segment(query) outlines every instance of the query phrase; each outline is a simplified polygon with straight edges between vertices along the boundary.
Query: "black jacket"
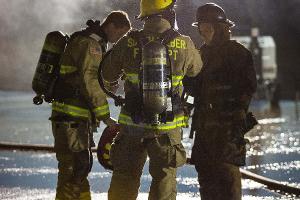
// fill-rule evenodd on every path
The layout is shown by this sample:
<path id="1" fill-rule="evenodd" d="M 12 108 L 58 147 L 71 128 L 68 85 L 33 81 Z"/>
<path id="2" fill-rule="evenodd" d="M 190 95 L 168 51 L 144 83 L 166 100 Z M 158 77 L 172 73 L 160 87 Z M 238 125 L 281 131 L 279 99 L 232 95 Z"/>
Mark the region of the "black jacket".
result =
<path id="1" fill-rule="evenodd" d="M 253 66 L 252 55 L 246 48 L 239 43 L 233 40 L 229 40 L 209 46 L 204 44 L 201 48 L 201 54 L 204 65 L 202 70 L 198 76 L 192 80 L 186 81 L 191 83 L 190 93 L 195 97 L 195 108 L 192 123 L 192 128 L 196 133 L 195 143 L 193 149 L 192 160 L 196 161 L 205 159 L 209 160 L 230 162 L 238 165 L 242 165 L 240 156 L 244 159 L 245 150 L 243 146 L 238 146 L 244 142 L 242 130 L 236 130 L 243 128 L 250 101 L 252 96 L 256 89 L 256 74 Z"/>

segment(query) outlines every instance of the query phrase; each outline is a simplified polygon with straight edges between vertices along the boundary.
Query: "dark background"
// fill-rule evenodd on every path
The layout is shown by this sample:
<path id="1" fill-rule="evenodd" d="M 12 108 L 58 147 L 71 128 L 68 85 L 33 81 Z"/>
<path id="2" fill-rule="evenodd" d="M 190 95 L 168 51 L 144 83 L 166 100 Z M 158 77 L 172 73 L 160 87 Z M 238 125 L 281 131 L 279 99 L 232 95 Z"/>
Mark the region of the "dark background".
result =
<path id="1" fill-rule="evenodd" d="M 134 19 L 134 16 L 139 14 L 139 0 L 133 0 L 122 1 L 116 0 L 67 0 L 63 1 L 57 0 L 20 0 L 16 1 L 0 0 L 1 5 L 0 12 L 0 81 L 0 89 L 5 90 L 30 90 L 32 78 L 43 43 L 45 37 L 48 32 L 55 30 L 60 30 L 64 32 L 70 33 L 84 27 L 87 19 L 92 18 L 101 19 L 112 10 L 120 9 L 128 12 L 135 28 L 140 28 L 142 23 Z M 233 35 L 249 35 L 251 26 L 256 26 L 260 28 L 261 35 L 271 35 L 275 39 L 277 55 L 278 75 L 278 79 L 281 85 L 281 97 L 285 99 L 294 99 L 296 89 L 300 91 L 300 0 L 215 0 L 214 2 L 222 6 L 225 10 L 228 17 L 236 23 L 236 27 L 232 30 Z M 177 19 L 180 32 L 191 36 L 198 47 L 202 44 L 198 36 L 197 30 L 189 25 L 195 20 L 195 15 L 197 7 L 209 1 L 197 0 L 177 0 Z"/>

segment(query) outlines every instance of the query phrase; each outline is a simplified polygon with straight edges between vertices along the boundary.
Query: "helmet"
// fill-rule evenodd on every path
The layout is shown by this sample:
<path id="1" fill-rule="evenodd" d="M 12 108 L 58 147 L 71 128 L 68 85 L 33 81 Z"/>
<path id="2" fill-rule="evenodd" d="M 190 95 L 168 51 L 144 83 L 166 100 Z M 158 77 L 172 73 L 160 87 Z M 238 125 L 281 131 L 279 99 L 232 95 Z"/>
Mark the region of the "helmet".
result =
<path id="1" fill-rule="evenodd" d="M 214 3 L 208 3 L 198 8 L 196 16 L 197 22 L 195 22 L 191 25 L 197 27 L 199 23 L 216 23 L 216 22 L 228 24 L 230 27 L 234 27 L 236 25 L 231 20 L 227 19 L 225 12 L 220 6 Z"/>
<path id="2" fill-rule="evenodd" d="M 109 152 L 111 148 L 111 144 L 113 143 L 113 140 L 119 132 L 119 126 L 116 127 L 118 128 L 112 129 L 108 127 L 105 128 L 100 138 L 97 149 L 97 157 L 100 164 L 106 169 L 113 170 L 113 168 L 110 158 Z"/>
<path id="3" fill-rule="evenodd" d="M 166 9 L 170 7 L 174 4 L 176 0 L 141 0 L 140 3 L 140 13 L 138 17 L 136 18 L 141 18 L 155 14 L 157 14 Z"/>

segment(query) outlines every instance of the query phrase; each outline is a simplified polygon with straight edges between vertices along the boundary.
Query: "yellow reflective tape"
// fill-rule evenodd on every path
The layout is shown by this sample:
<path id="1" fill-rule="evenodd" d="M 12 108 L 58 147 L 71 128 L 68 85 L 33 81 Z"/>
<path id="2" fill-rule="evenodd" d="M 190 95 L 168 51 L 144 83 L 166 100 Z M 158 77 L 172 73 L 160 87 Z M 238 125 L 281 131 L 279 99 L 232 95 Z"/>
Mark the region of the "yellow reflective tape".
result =
<path id="1" fill-rule="evenodd" d="M 111 159 L 110 158 L 109 154 L 104 153 L 103 156 L 103 158 L 109 160 L 107 159 Z"/>
<path id="2" fill-rule="evenodd" d="M 64 74 L 73 73 L 73 72 L 77 71 L 77 67 L 73 66 L 65 65 L 61 65 L 60 70 L 60 74 Z"/>
<path id="3" fill-rule="evenodd" d="M 94 112 L 105 110 L 106 110 L 110 107 L 108 106 L 110 105 L 106 104 L 105 105 L 97 107 L 98 108 L 93 109 Z"/>
<path id="4" fill-rule="evenodd" d="M 77 117 L 81 117 L 88 118 L 90 113 L 88 109 L 81 108 L 79 107 L 66 104 L 57 102 L 53 102 L 52 105 L 52 109 L 55 111 L 61 112 L 69 115 Z"/>
<path id="5" fill-rule="evenodd" d="M 170 130 L 179 127 L 183 127 L 187 126 L 187 124 L 185 118 L 186 118 L 185 116 L 175 117 L 175 118 L 172 122 L 168 122 L 165 124 L 163 123 L 156 126 L 148 125 L 150 124 L 146 124 L 140 123 L 142 124 L 137 124 L 132 121 L 131 117 L 126 115 L 126 114 L 121 113 L 119 116 L 119 123 L 121 124 L 133 126 L 137 127 L 141 127 L 146 129 L 161 130 Z"/>
<path id="6" fill-rule="evenodd" d="M 182 80 L 184 76 L 178 75 L 172 75 L 172 79 L 175 80 Z"/>
<path id="7" fill-rule="evenodd" d="M 144 59 L 143 61 L 143 65 L 166 65 L 167 61 L 166 58 L 147 58 L 149 59 Z"/>
<path id="8" fill-rule="evenodd" d="M 126 80 L 127 80 L 132 83 L 137 84 L 139 83 L 139 79 L 138 74 L 134 73 L 130 73 L 126 74 Z"/>
<path id="9" fill-rule="evenodd" d="M 172 86 L 175 87 L 179 85 L 179 86 L 183 86 L 182 80 L 184 76 L 178 75 L 172 75 Z"/>
<path id="10" fill-rule="evenodd" d="M 111 149 L 111 145 L 112 144 L 108 143 L 105 145 L 105 149 L 109 151 Z"/>
<path id="11" fill-rule="evenodd" d="M 139 82 L 138 74 L 133 73 L 130 73 L 126 74 L 126 80 L 134 84 L 138 84 Z M 183 78 L 183 76 L 174 76 L 176 75 L 172 76 L 172 86 L 174 87 L 179 86 L 177 85 L 183 86 L 182 80 Z"/>
<path id="12" fill-rule="evenodd" d="M 95 112 L 96 117 L 101 116 L 102 116 L 106 115 L 110 113 L 109 109 L 109 105 L 107 103 L 106 105 L 98 107 L 94 109 L 93 110 L 94 114 Z"/>
<path id="13" fill-rule="evenodd" d="M 173 87 L 175 87 L 179 85 L 179 86 L 183 86 L 183 85 L 182 81 L 173 81 L 172 84 Z"/>

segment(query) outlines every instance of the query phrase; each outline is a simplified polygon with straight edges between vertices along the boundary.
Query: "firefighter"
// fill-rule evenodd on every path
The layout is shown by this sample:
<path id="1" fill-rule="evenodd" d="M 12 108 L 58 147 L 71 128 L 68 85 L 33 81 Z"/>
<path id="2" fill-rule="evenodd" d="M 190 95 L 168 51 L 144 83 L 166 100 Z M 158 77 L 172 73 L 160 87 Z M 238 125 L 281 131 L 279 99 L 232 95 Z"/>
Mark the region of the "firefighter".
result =
<path id="1" fill-rule="evenodd" d="M 107 42 L 115 43 L 120 38 L 131 28 L 127 13 L 120 11 L 113 11 L 107 17 L 101 25 L 99 21 L 88 20 L 87 25 L 86 29 L 73 33 L 70 38 L 60 61 L 60 74 L 54 90 L 55 96 L 55 100 L 52 104 L 52 114 L 50 119 L 52 123 L 52 128 L 55 141 L 55 147 L 56 157 L 58 161 L 58 179 L 56 193 L 56 200 L 86 200 L 91 199 L 90 188 L 87 177 L 92 167 L 93 156 L 92 158 L 91 148 L 94 144 L 92 134 L 102 120 L 109 127 L 114 128 L 115 122 L 110 116 L 109 108 L 106 96 L 100 88 L 98 81 L 97 75 L 99 64 L 106 50 Z"/>
<path id="2" fill-rule="evenodd" d="M 202 66 L 202 61 L 199 54 L 190 38 L 182 35 L 175 31 L 176 25 L 174 6 L 175 0 L 140 0 L 140 14 L 137 18 L 143 21 L 144 25 L 142 30 L 130 32 L 118 42 L 102 61 L 102 78 L 107 82 L 114 82 L 122 76 L 125 80 L 125 104 L 122 108 L 119 116 L 120 132 L 114 140 L 110 152 L 110 157 L 113 167 L 113 173 L 108 194 L 108 200 L 118 200 L 122 199 L 133 200 L 137 199 L 142 171 L 148 155 L 149 157 L 149 169 L 152 180 L 149 195 L 149 200 L 169 200 L 176 199 L 176 170 L 186 162 L 186 156 L 184 148 L 181 142 L 182 134 L 182 127 L 186 126 L 187 122 L 180 107 L 180 98 L 182 91 L 182 80 L 184 76 L 197 76 Z M 171 111 L 165 116 L 154 114 L 165 105 L 166 100 L 173 105 L 173 116 Z M 171 88 L 167 98 L 164 88 Z M 162 89 L 160 95 L 153 97 L 158 89 Z M 146 57 L 153 52 L 153 58 Z M 171 79 L 171 83 L 166 80 Z M 166 47 L 165 51 L 162 44 Z M 163 82 L 154 82 L 158 80 Z"/>
<path id="3" fill-rule="evenodd" d="M 200 186 L 200 194 L 202 200 L 237 200 L 241 199 L 241 175 L 238 167 L 245 164 L 246 142 L 244 135 L 247 131 L 251 117 L 248 113 L 248 107 L 253 94 L 256 89 L 256 78 L 251 53 L 243 46 L 234 40 L 230 40 L 230 28 L 234 26 L 234 22 L 230 21 L 226 16 L 224 10 L 219 6 L 213 3 L 208 3 L 199 7 L 196 14 L 197 22 L 192 24 L 198 28 L 200 36 L 204 43 L 200 49 L 203 62 L 203 69 L 196 78 L 188 80 L 186 84 L 190 83 L 190 92 L 195 98 L 195 108 L 192 123 L 192 134 L 195 134 L 195 138 L 194 145 L 192 149 L 191 163 L 194 164 L 198 174 L 198 178 Z"/>

